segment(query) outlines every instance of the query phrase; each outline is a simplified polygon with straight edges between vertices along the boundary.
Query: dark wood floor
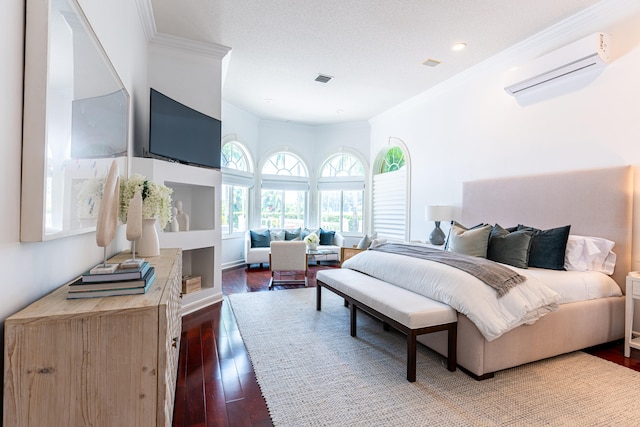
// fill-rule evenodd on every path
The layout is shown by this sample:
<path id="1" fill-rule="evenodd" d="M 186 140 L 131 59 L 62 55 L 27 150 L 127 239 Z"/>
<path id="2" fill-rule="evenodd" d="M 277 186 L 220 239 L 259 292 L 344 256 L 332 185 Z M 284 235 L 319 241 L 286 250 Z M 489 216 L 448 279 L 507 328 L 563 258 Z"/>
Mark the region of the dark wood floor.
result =
<path id="1" fill-rule="evenodd" d="M 222 302 L 183 317 L 183 327 L 180 351 L 173 426 L 178 427 L 213 426 L 273 426 L 270 416 L 256 380 L 249 358 L 233 314 L 226 303 Z M 270 275 L 268 268 L 261 268 L 256 265 L 248 272 L 242 267 L 224 271 L 222 282 L 223 294 L 263 291 L 267 291 Z M 585 350 L 589 353 L 640 372 L 640 351 L 633 350 L 630 358 L 623 357 L 623 343 L 619 341 Z M 309 277 L 309 286 L 315 286 L 315 273 L 321 268 L 332 268 L 338 265 L 311 266 Z M 297 286 L 276 286 L 275 291 L 287 288 Z"/>

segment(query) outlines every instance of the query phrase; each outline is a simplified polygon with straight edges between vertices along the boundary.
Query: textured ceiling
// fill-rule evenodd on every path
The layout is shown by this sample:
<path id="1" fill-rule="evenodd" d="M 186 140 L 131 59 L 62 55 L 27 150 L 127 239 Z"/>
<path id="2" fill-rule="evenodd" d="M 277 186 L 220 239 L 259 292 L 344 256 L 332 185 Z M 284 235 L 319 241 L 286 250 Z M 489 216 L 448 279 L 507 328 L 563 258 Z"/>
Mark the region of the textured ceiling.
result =
<path id="1" fill-rule="evenodd" d="M 592 0 L 326 0 L 321 2 L 310 0 L 151 0 L 157 31 L 190 39 L 224 45 L 232 48 L 227 76 L 223 88 L 224 100 L 261 118 L 307 124 L 321 124 L 366 120 L 523 40 L 597 2 Z M 313 81 L 320 72 L 334 77 L 328 84 Z M 430 58 L 443 62 L 435 68 L 424 66 L 422 62 Z M 457 42 L 467 42 L 466 50 L 455 52 L 450 47 Z"/>

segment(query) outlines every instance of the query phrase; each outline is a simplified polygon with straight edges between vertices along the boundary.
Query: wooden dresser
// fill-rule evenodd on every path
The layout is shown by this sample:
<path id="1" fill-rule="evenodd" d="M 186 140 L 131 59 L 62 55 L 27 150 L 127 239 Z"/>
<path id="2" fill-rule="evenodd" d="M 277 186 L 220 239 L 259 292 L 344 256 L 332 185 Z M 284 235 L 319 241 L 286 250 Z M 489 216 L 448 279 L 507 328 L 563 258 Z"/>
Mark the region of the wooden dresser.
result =
<path id="1" fill-rule="evenodd" d="M 182 265 L 181 249 L 162 249 L 160 256 L 146 258 L 156 269 L 156 279 L 146 294 L 138 295 L 66 300 L 67 285 L 61 287 L 5 320 L 4 375 L 4 408 L 3 421 L 5 426 L 171 426 L 172 419 L 181 330 L 180 296 Z M 129 254 L 120 254 L 112 259 L 116 262 L 124 261 Z"/>

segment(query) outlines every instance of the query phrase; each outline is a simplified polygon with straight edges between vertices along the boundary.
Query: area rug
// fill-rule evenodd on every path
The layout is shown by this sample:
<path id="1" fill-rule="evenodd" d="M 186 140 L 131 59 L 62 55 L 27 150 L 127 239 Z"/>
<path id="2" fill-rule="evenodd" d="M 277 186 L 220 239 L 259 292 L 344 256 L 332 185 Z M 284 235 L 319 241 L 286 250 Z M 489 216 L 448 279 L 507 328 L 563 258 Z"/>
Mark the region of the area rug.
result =
<path id="1" fill-rule="evenodd" d="M 323 311 L 315 311 L 315 288 L 306 288 L 230 295 L 230 302 L 273 421 L 275 426 L 625 426 L 638 425 L 640 414 L 640 373 L 581 352 L 576 352 L 498 372 L 494 378 L 478 382 L 461 371 L 448 372 L 442 357 L 420 344 L 417 359 L 417 382 L 406 382 L 406 346 L 404 336 L 394 331 L 384 332 L 380 323 L 362 312 L 358 315 L 358 338 L 349 336 L 349 312 L 340 298 L 323 289 Z"/>

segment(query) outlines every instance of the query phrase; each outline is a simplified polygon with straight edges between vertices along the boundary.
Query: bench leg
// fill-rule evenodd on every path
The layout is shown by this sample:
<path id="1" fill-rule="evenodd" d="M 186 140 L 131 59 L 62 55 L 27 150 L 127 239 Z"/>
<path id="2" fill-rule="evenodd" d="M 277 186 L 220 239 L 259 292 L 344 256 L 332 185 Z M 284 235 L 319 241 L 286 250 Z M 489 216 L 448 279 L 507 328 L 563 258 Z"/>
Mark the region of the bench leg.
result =
<path id="1" fill-rule="evenodd" d="M 321 286 L 322 285 L 318 284 L 316 286 L 316 309 L 317 311 L 321 311 Z"/>
<path id="2" fill-rule="evenodd" d="M 457 366 L 457 322 L 449 325 L 448 332 L 448 350 L 447 365 L 447 369 L 452 372 L 456 370 Z"/>
<path id="3" fill-rule="evenodd" d="M 417 335 L 415 331 L 410 331 L 407 335 L 407 380 L 410 382 L 416 382 L 416 363 L 417 343 L 416 341 Z"/>
<path id="4" fill-rule="evenodd" d="M 350 305 L 350 333 L 352 337 L 356 337 L 356 329 L 357 309 L 356 304 L 352 303 Z"/>

